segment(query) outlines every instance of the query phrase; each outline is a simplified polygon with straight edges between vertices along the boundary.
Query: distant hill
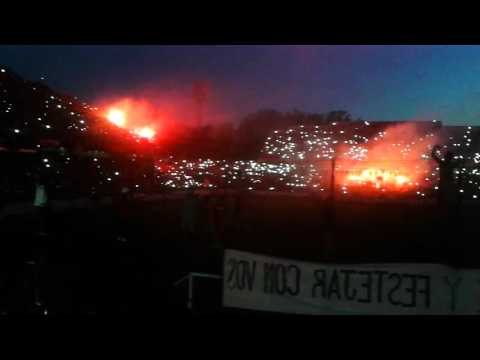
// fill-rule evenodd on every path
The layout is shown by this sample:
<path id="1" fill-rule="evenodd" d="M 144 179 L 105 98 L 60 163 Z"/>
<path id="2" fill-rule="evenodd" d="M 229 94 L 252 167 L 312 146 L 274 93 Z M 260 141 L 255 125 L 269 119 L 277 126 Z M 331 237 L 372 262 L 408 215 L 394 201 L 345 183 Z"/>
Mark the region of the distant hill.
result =
<path id="1" fill-rule="evenodd" d="M 35 149 L 47 147 L 64 147 L 71 150 L 85 151 L 89 150 L 128 151 L 133 147 L 138 146 L 129 133 L 110 124 L 98 114 L 97 109 L 75 97 L 58 93 L 42 83 L 25 80 L 8 67 L 0 65 L 0 146 L 8 148 L 20 148 Z"/>

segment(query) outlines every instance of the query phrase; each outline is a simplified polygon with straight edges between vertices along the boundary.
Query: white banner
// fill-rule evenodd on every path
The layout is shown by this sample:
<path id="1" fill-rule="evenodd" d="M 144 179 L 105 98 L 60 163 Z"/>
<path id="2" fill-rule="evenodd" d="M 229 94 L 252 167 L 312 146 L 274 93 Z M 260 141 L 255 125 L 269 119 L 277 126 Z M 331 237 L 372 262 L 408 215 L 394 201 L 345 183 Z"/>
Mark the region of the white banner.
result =
<path id="1" fill-rule="evenodd" d="M 431 264 L 363 264 L 359 265 L 315 264 L 259 255 L 233 250 L 226 250 L 224 259 L 223 294 L 223 306 L 229 307 L 287 313 L 308 314 L 480 314 L 480 270 L 457 270 L 443 265 Z"/>

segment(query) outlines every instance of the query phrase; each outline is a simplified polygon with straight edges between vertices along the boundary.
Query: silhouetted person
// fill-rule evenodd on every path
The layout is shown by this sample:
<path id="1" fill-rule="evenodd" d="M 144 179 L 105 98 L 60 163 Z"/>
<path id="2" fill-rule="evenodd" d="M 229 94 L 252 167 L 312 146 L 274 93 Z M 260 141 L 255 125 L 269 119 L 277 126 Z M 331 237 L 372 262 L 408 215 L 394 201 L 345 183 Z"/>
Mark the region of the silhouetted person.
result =
<path id="1" fill-rule="evenodd" d="M 38 226 L 36 235 L 40 237 L 35 239 L 32 248 L 33 259 L 30 261 L 33 266 L 34 278 L 34 293 L 35 297 L 34 308 L 34 312 L 37 313 L 46 314 L 46 309 L 40 298 L 42 280 L 44 275 L 43 269 L 47 262 L 48 248 L 49 246 L 47 237 L 50 223 L 50 207 L 48 193 L 47 189 L 48 189 L 46 177 L 40 173 L 36 173 L 35 176 L 35 195 L 33 204 L 35 209 L 35 213 Z"/>
<path id="2" fill-rule="evenodd" d="M 49 206 L 48 202 L 47 185 L 45 179 L 41 176 L 38 173 L 35 177 L 35 195 L 33 204 L 35 208 L 36 215 L 39 227 L 38 228 L 38 235 L 46 236 L 48 220 Z"/>
<path id="3" fill-rule="evenodd" d="M 451 151 L 447 151 L 443 160 L 438 155 L 441 146 L 436 145 L 432 150 L 432 157 L 438 164 L 440 171 L 440 177 L 438 193 L 438 203 L 440 216 L 439 221 L 440 225 L 438 231 L 441 231 L 440 237 L 443 241 L 442 245 L 447 259 L 456 262 L 461 259 L 457 258 L 458 252 L 458 242 L 459 240 L 457 232 L 461 228 L 460 223 L 460 213 L 458 191 L 454 172 L 456 167 L 460 165 L 459 161 L 454 159 L 454 155 Z"/>
<path id="4" fill-rule="evenodd" d="M 443 160 L 439 157 L 437 152 L 441 149 L 439 145 L 433 147 L 432 154 L 432 158 L 436 161 L 438 165 L 440 170 L 439 193 L 438 198 L 439 204 L 443 207 L 453 207 L 457 204 L 458 200 L 457 187 L 455 181 L 454 172 L 455 168 L 459 165 L 459 162 L 454 159 L 454 155 L 451 151 L 447 151 Z"/>

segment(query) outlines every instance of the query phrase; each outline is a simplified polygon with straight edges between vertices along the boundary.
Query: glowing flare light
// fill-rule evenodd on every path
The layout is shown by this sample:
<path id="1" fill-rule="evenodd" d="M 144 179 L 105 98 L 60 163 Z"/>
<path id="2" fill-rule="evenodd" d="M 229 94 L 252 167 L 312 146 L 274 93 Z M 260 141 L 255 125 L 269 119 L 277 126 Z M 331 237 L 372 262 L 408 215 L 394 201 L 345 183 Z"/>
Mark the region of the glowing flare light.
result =
<path id="1" fill-rule="evenodd" d="M 148 127 L 142 127 L 144 128 L 135 129 L 134 132 L 137 136 L 148 139 L 153 139 L 155 135 L 156 134 L 154 130 Z"/>
<path id="2" fill-rule="evenodd" d="M 126 116 L 124 112 L 120 110 L 116 109 L 110 109 L 106 116 L 109 121 L 119 127 L 124 127 L 126 124 Z"/>
<path id="3" fill-rule="evenodd" d="M 359 173 L 353 174 L 349 174 L 346 179 L 349 182 L 358 185 L 363 185 L 367 184 L 373 185 L 377 188 L 390 187 L 400 188 L 411 183 L 409 178 L 407 176 L 399 174 L 398 172 L 381 169 L 370 168 L 364 170 Z"/>
<path id="4" fill-rule="evenodd" d="M 125 128 L 129 129 L 130 133 L 134 134 L 139 137 L 151 140 L 155 137 L 156 131 L 151 127 L 147 126 L 136 128 L 132 128 L 131 124 L 127 124 L 127 111 L 122 110 L 118 108 L 110 108 L 106 113 L 105 117 L 108 121 L 121 128 Z"/>

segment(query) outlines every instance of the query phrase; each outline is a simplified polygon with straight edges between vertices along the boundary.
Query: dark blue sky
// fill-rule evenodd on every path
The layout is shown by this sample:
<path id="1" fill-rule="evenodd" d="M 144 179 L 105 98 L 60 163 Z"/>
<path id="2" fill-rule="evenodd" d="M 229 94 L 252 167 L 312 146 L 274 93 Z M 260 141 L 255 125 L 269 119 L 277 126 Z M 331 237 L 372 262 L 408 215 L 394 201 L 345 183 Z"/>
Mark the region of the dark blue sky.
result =
<path id="1" fill-rule="evenodd" d="M 262 108 L 274 108 L 282 111 L 296 109 L 312 112 L 321 112 L 343 109 L 363 118 L 377 120 L 436 119 L 452 124 L 480 124 L 480 46 L 269 46 L 101 46 L 0 46 L 0 63 L 11 67 L 22 76 L 34 80 L 46 75 L 48 84 L 57 89 L 93 102 L 119 96 L 150 97 L 153 102 L 158 97 L 189 99 L 192 81 L 199 79 L 206 80 L 211 84 L 211 104 L 232 119 Z"/>

